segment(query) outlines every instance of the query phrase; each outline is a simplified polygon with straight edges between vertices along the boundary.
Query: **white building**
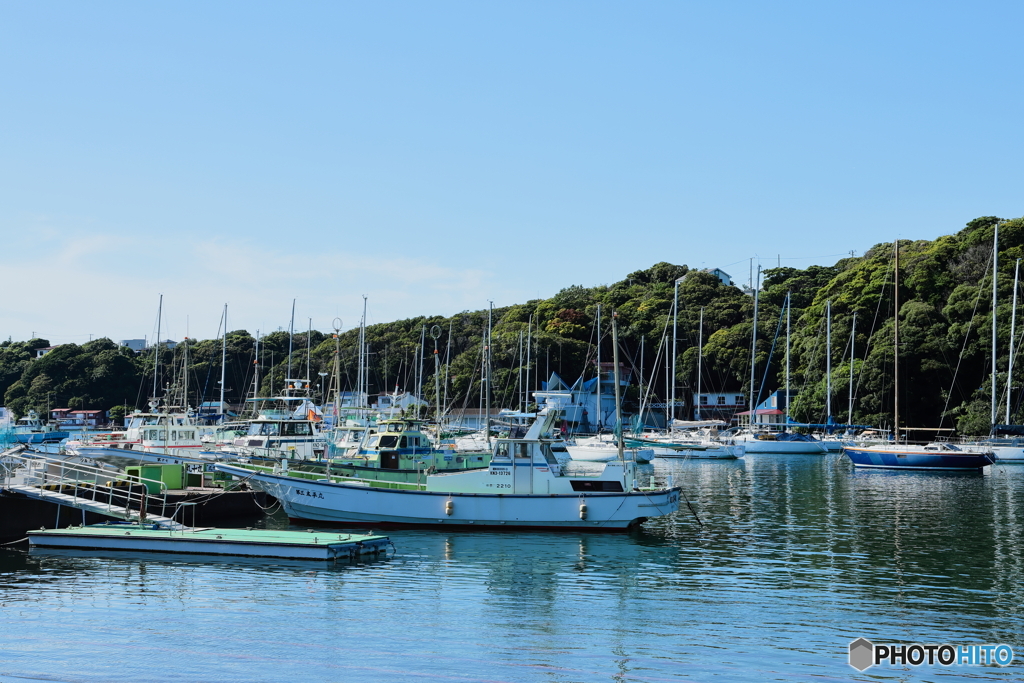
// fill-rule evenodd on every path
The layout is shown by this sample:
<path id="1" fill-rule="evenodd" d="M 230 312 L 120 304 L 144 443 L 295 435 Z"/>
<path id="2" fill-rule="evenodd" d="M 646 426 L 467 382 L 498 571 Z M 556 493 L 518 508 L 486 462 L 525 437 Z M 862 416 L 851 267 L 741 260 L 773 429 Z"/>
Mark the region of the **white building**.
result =
<path id="1" fill-rule="evenodd" d="M 118 342 L 119 346 L 126 347 L 137 353 L 141 352 L 145 349 L 147 344 L 146 339 L 131 339 L 127 340 L 122 340 Z"/>

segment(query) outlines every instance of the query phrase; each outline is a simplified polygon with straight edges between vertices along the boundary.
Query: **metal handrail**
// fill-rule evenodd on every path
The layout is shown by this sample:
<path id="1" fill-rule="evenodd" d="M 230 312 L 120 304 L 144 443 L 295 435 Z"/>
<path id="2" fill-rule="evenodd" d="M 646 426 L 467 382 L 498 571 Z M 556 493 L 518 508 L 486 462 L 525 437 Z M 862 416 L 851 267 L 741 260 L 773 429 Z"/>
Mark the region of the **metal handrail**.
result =
<path id="1" fill-rule="evenodd" d="M 40 488 L 51 483 L 62 487 L 71 485 L 74 501 L 91 499 L 87 496 L 78 494 L 92 491 L 91 501 L 96 502 L 97 491 L 101 488 L 108 489 L 106 506 L 108 511 L 112 513 L 114 507 L 123 507 L 114 505 L 115 487 L 98 483 L 100 475 L 109 479 L 118 474 L 106 469 L 78 463 L 71 463 L 64 459 L 38 455 L 28 456 L 5 452 L 0 463 L 0 468 L 3 472 L 4 486 L 8 486 L 15 470 L 24 465 L 31 473 L 33 469 L 41 470 L 42 483 L 32 485 Z M 163 499 L 163 509 L 167 507 L 168 486 L 162 481 L 131 475 L 126 478 L 132 484 L 140 483 L 145 487 L 142 492 L 133 493 L 134 486 L 130 486 L 127 490 L 116 492 L 124 494 L 125 504 L 123 508 L 130 513 L 133 509 L 140 509 L 145 505 L 148 494 L 148 484 L 157 484 Z M 68 473 L 91 476 L 93 485 L 87 488 L 82 485 L 83 477 L 67 477 Z M 46 465 L 59 465 L 61 469 L 59 477 L 46 471 Z M 19 465 L 15 468 L 10 467 L 10 460 L 18 461 Z"/>

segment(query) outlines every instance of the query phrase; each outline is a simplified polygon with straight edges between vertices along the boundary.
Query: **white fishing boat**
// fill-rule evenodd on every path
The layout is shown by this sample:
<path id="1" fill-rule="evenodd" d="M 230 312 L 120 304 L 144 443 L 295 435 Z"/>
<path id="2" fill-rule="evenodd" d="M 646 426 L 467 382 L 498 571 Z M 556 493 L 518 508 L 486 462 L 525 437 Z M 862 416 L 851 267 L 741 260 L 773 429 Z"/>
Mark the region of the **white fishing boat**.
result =
<path id="1" fill-rule="evenodd" d="M 184 412 L 171 407 L 160 410 L 158 401 L 153 400 L 149 402 L 150 412 L 134 412 L 126 418 L 126 429 L 122 432 L 114 432 L 86 435 L 65 444 L 65 451 L 72 455 L 89 458 L 121 467 L 148 462 L 164 464 L 181 464 L 209 459 L 203 453 L 205 446 L 200 439 L 200 429 L 195 423 L 190 411 Z"/>
<path id="2" fill-rule="evenodd" d="M 649 518 L 669 514 L 679 509 L 680 489 L 671 485 L 657 488 L 638 479 L 634 461 L 621 460 L 606 464 L 599 472 L 576 474 L 563 468 L 551 450 L 552 430 L 557 411 L 539 417 L 523 439 L 497 438 L 488 469 L 425 476 L 422 483 L 401 484 L 289 471 L 286 464 L 273 474 L 251 465 L 217 463 L 210 467 L 246 480 L 252 486 L 277 498 L 290 518 L 342 525 L 403 526 L 438 526 L 459 528 L 578 529 L 593 531 L 624 531 L 637 527 Z"/>

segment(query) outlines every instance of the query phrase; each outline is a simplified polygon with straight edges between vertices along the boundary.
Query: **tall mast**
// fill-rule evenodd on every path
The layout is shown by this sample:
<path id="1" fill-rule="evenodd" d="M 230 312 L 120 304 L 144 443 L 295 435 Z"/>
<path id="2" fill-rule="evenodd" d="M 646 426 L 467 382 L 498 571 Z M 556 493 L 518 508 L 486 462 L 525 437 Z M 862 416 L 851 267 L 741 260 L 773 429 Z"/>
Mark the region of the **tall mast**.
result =
<path id="1" fill-rule="evenodd" d="M 530 379 L 531 352 L 532 338 L 532 314 L 531 313 L 528 324 L 527 339 L 527 345 L 526 378 L 526 383 L 525 406 L 528 409 L 530 401 L 530 395 L 529 391 Z"/>
<path id="2" fill-rule="evenodd" d="M 227 315 L 227 304 L 225 304 L 223 314 L 222 356 L 220 390 L 220 404 L 218 408 L 218 414 L 223 416 L 224 412 L 226 363 L 226 343 Z"/>
<path id="3" fill-rule="evenodd" d="M 438 428 L 438 441 L 440 441 L 441 435 L 441 418 L 442 412 L 440 398 L 440 381 L 439 362 L 438 339 L 441 333 L 441 328 L 437 325 L 433 325 L 431 331 L 431 336 L 434 341 L 434 368 L 435 390 L 435 418 Z"/>
<path id="4" fill-rule="evenodd" d="M 491 355 L 493 301 L 489 301 L 488 315 L 487 340 L 485 351 L 485 366 L 486 380 L 485 411 L 485 432 L 487 448 L 490 450 L 490 419 L 491 409 L 490 405 L 491 391 Z"/>
<path id="5" fill-rule="evenodd" d="M 518 358 L 518 387 L 517 391 L 518 401 L 518 408 L 519 412 L 523 412 L 524 408 L 523 399 L 525 388 L 523 382 L 523 366 L 524 362 L 523 349 L 523 333 L 520 329 L 519 337 Z"/>
<path id="6" fill-rule="evenodd" d="M 669 402 L 666 397 L 664 405 L 665 405 L 665 416 L 666 434 L 671 430 Z M 667 361 L 667 357 L 666 355 L 665 369 L 666 379 L 665 377 L 666 392 L 669 384 L 669 379 L 670 365 Z M 662 349 L 667 348 L 668 342 L 668 336 L 664 334 L 662 342 Z"/>
<path id="7" fill-rule="evenodd" d="M 830 424 L 832 420 L 831 397 L 832 390 L 831 379 L 831 302 L 827 299 L 826 306 L 826 369 L 827 380 L 826 395 L 826 424 Z"/>
<path id="8" fill-rule="evenodd" d="M 426 330 L 425 325 L 421 325 L 421 342 L 419 352 L 419 361 L 417 365 L 417 400 L 415 413 L 418 420 L 420 416 L 420 405 L 419 401 L 422 400 L 423 371 L 424 359 L 425 338 Z"/>
<path id="9" fill-rule="evenodd" d="M 995 427 L 995 414 L 997 401 L 995 385 L 995 335 L 996 331 L 995 324 L 995 296 L 997 289 L 998 279 L 999 241 L 999 224 L 996 220 L 995 227 L 995 231 L 992 238 L 992 414 L 991 425 Z"/>
<path id="10" fill-rule="evenodd" d="M 899 240 L 897 239 L 895 243 L 894 293 L 894 306 L 895 310 L 894 323 L 894 431 L 895 443 L 899 443 L 900 434 L 899 421 L 899 291 L 898 287 L 899 269 Z"/>
<path id="11" fill-rule="evenodd" d="M 752 428 L 755 421 L 754 409 L 755 407 L 755 386 L 756 352 L 757 328 L 759 294 L 760 265 L 758 265 L 757 274 L 757 280 L 754 284 L 754 305 L 751 350 L 751 367 L 749 401 L 749 417 Z"/>
<path id="12" fill-rule="evenodd" d="M 848 410 L 848 417 L 847 424 L 851 426 L 853 422 L 852 418 L 854 375 L 855 343 L 856 311 L 853 314 L 851 326 L 850 349 L 849 391 Z"/>
<path id="13" fill-rule="evenodd" d="M 1019 276 L 1019 268 L 1021 259 L 1017 259 L 1015 269 L 1011 318 L 1011 327 L 1009 345 L 1009 354 L 1007 378 L 1007 390 L 1006 423 L 1011 424 L 1011 412 L 1014 354 L 1015 326 L 1017 303 L 1017 295 Z"/>
<path id="14" fill-rule="evenodd" d="M 189 337 L 186 336 L 183 344 L 184 348 L 183 359 L 183 409 L 187 414 L 189 409 L 188 398 L 188 369 L 189 347 Z"/>
<path id="15" fill-rule="evenodd" d="M 366 346 L 366 326 L 367 304 L 367 296 L 363 294 L 364 304 L 364 308 L 362 318 L 360 323 L 359 344 L 359 353 L 358 357 L 359 361 L 358 375 L 357 399 L 362 400 L 364 405 L 368 405 L 367 388 L 368 387 L 366 365 L 367 361 Z"/>
<path id="16" fill-rule="evenodd" d="M 311 345 L 311 318 L 309 318 L 308 328 L 307 335 L 307 352 L 306 373 L 307 385 L 308 387 L 310 376 L 310 367 Z"/>
<path id="17" fill-rule="evenodd" d="M 673 316 L 673 329 L 671 353 L 672 354 L 671 365 L 671 388 L 670 395 L 671 415 L 674 420 L 676 414 L 676 395 L 677 371 L 676 367 L 677 357 L 677 334 L 678 312 L 678 297 L 679 279 L 676 279 L 674 283 Z"/>
<path id="18" fill-rule="evenodd" d="M 154 347 L 154 369 L 153 400 L 156 400 L 158 391 L 158 377 L 159 355 L 160 338 L 161 334 L 162 306 L 162 293 L 159 298 L 158 313 L 158 322 L 156 343 Z"/>
<path id="19" fill-rule="evenodd" d="M 447 387 L 449 376 L 450 361 L 451 341 L 453 326 L 453 321 L 450 321 L 448 339 L 446 349 L 445 371 L 443 404 L 446 412 L 447 400 Z"/>
<path id="20" fill-rule="evenodd" d="M 254 399 L 258 397 L 259 380 L 259 348 L 260 332 L 257 330 L 254 349 L 254 385 L 253 383 L 254 390 L 253 397 Z"/>
<path id="21" fill-rule="evenodd" d="M 620 388 L 620 375 L 619 371 L 617 329 L 617 312 L 613 311 L 612 316 L 613 365 L 614 390 L 615 400 L 615 413 L 617 432 L 617 449 L 619 461 L 624 464 L 624 431 L 622 422 Z"/>
<path id="22" fill-rule="evenodd" d="M 786 303 L 786 339 L 786 390 L 785 403 L 786 407 L 785 414 L 785 421 L 787 425 L 790 421 L 790 352 L 791 346 L 790 342 L 791 318 L 791 292 L 787 292 Z"/>
<path id="23" fill-rule="evenodd" d="M 596 350 L 597 373 L 596 376 L 596 412 L 597 428 L 599 433 L 602 426 L 603 418 L 601 387 L 601 326 L 601 304 L 597 304 L 596 321 L 596 329 L 595 334 L 597 343 Z"/>
<path id="24" fill-rule="evenodd" d="M 703 326 L 704 306 L 700 310 L 698 343 L 697 376 L 697 394 L 694 402 L 695 408 L 695 417 L 698 421 L 702 419 L 700 411 L 700 399 L 702 392 L 702 362 Z"/>
<path id="25" fill-rule="evenodd" d="M 287 382 L 292 378 L 292 362 L 293 340 L 294 323 L 295 303 L 296 301 L 293 297 L 293 303 L 289 331 L 289 348 L 287 364 L 286 387 L 286 396 L 288 393 L 288 386 Z"/>

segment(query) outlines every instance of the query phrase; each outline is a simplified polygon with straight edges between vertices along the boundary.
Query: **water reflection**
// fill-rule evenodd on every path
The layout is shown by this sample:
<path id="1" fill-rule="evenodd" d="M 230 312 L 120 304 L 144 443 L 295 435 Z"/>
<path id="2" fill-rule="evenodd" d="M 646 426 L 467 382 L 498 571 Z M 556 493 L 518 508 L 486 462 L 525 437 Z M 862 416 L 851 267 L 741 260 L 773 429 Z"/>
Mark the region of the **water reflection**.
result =
<path id="1" fill-rule="evenodd" d="M 671 475 L 683 488 L 703 526 L 686 510 L 651 522 L 634 534 L 390 532 L 399 553 L 388 560 L 354 565 L 225 560 L 213 562 L 149 557 L 44 555 L 0 552 L 0 600 L 7 608 L 0 644 L 9 655 L 6 672 L 115 680 L 151 677 L 155 665 L 165 679 L 221 679 L 381 680 L 410 677 L 479 680 L 659 680 L 719 676 L 738 680 L 838 678 L 932 680 L 963 674 L 932 669 L 854 671 L 845 664 L 846 643 L 861 636 L 884 641 L 1005 642 L 1024 652 L 1021 569 L 1023 468 L 998 467 L 985 474 L 854 471 L 841 456 L 750 456 L 737 461 L 656 461 L 648 472 L 661 482 Z M 113 644 L 124 645 L 147 666 L 128 663 L 113 674 L 105 663 Z M 83 640 L 54 640 L 53 625 L 65 632 L 87 633 Z M 986 677 L 1017 678 L 1017 670 L 984 669 Z M 274 515 L 260 524 L 286 528 L 287 519 Z"/>

